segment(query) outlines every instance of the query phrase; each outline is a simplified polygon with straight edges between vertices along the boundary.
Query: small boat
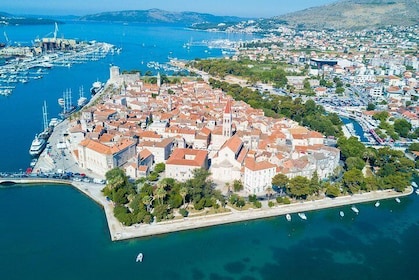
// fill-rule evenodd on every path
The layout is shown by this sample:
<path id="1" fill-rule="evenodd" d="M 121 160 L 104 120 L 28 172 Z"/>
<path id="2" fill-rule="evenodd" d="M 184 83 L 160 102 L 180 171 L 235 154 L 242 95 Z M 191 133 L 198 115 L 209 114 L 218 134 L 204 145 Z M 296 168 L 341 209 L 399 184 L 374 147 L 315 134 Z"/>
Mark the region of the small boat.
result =
<path id="1" fill-rule="evenodd" d="M 345 217 L 343 216 L 345 215 L 343 211 L 340 211 L 339 214 L 341 217 Z"/>
<path id="2" fill-rule="evenodd" d="M 59 98 L 58 100 L 58 104 L 62 107 L 64 107 L 65 103 L 65 102 L 64 98 Z"/>
<path id="3" fill-rule="evenodd" d="M 415 192 L 418 196 L 419 194 L 419 190 L 418 188 Z"/>
<path id="4" fill-rule="evenodd" d="M 418 187 L 417 183 L 413 181 L 411 184 L 412 187 L 418 188 Z"/>
<path id="5" fill-rule="evenodd" d="M 136 258 L 136 262 L 142 262 L 143 258 L 143 254 L 141 253 L 139 253 Z"/>
<path id="6" fill-rule="evenodd" d="M 354 213 L 359 214 L 359 210 L 355 207 L 357 206 L 352 206 L 351 209 Z"/>
<path id="7" fill-rule="evenodd" d="M 298 213 L 298 216 L 303 220 L 307 220 L 307 218 L 305 214 L 303 213 Z"/>
<path id="8" fill-rule="evenodd" d="M 395 198 L 395 200 L 398 204 L 399 203 L 401 202 L 399 198 L 397 198 L 399 197 Z"/>
<path id="9" fill-rule="evenodd" d="M 286 217 L 287 221 L 291 221 L 291 215 L 290 214 L 286 214 Z"/>
<path id="10" fill-rule="evenodd" d="M 375 204 L 375 207 L 379 207 L 380 206 L 380 202 L 378 200 Z"/>

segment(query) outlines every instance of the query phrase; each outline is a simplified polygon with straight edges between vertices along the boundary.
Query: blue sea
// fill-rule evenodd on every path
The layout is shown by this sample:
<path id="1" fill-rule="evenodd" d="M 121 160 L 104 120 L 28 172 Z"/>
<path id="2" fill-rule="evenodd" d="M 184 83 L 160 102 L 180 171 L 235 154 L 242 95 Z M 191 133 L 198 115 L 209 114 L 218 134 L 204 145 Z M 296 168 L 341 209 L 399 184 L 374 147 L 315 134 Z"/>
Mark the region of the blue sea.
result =
<path id="1" fill-rule="evenodd" d="M 372 203 L 358 205 L 359 216 L 352 212 L 350 206 L 306 213 L 308 220 L 304 222 L 294 214 L 290 223 L 282 216 L 273 218 L 117 242 L 111 242 L 104 214 L 100 206 L 76 190 L 67 186 L 49 185 L 23 186 L 0 187 L 0 255 L 1 279 L 215 279 L 417 279 L 416 265 L 419 259 L 419 196 L 414 194 L 403 198 L 399 204 L 392 199 L 382 202 L 378 208 Z M 109 42 L 122 49 L 120 54 L 110 55 L 103 60 L 74 65 L 70 68 L 53 68 L 41 79 L 17 86 L 12 96 L 0 98 L 0 126 L 2 130 L 0 171 L 16 171 L 27 168 L 30 158 L 27 151 L 36 132 L 42 131 L 42 103 L 47 101 L 49 117 L 57 117 L 60 110 L 57 100 L 68 87 L 76 94 L 80 86 L 84 87 L 86 93 L 95 80 L 107 81 L 109 74 L 109 65 L 114 64 L 126 70 L 136 69 L 146 71 L 148 61 L 166 62 L 169 56 L 184 59 L 213 56 L 221 56 L 221 50 L 195 44 L 188 49 L 183 47 L 185 43 L 222 39 L 241 40 L 251 39 L 250 35 L 197 32 L 175 25 L 139 25 L 76 23 L 68 23 L 59 26 L 59 34 L 67 38 L 76 38 Z M 23 44 L 53 32 L 53 26 L 8 26 L 3 28 L 12 42 Z M 135 258 L 140 251 L 145 255 L 142 263 L 136 263 Z M 345 212 L 344 218 L 338 216 L 341 210 Z"/>

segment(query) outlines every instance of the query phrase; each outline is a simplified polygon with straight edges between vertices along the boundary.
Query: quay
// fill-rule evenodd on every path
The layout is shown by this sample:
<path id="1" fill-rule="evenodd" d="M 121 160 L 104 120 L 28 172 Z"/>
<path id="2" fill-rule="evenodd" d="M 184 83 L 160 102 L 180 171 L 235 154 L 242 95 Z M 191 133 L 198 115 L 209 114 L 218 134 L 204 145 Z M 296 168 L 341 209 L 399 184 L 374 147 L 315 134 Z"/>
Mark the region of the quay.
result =
<path id="1" fill-rule="evenodd" d="M 240 210 L 242 211 L 232 209 L 231 212 L 195 217 L 192 217 L 149 224 L 139 224 L 127 227 L 122 225 L 113 215 L 113 203 L 107 200 L 101 191 L 105 185 L 99 184 L 72 181 L 68 180 L 36 178 L 9 178 L 0 178 L 0 186 L 6 184 L 36 184 L 47 183 L 62 184 L 74 187 L 89 197 L 103 207 L 107 221 L 111 240 L 116 241 L 170 233 L 179 231 L 190 230 L 219 225 L 273 217 L 304 212 L 319 210 L 329 208 L 335 208 L 350 205 L 388 199 L 393 198 L 407 196 L 413 193 L 413 189 L 410 185 L 405 192 L 401 193 L 391 190 L 375 191 L 333 198 L 325 198 L 318 200 L 299 202 L 286 205 L 282 205 L 270 208 L 266 205 L 262 208 L 258 209 Z"/>

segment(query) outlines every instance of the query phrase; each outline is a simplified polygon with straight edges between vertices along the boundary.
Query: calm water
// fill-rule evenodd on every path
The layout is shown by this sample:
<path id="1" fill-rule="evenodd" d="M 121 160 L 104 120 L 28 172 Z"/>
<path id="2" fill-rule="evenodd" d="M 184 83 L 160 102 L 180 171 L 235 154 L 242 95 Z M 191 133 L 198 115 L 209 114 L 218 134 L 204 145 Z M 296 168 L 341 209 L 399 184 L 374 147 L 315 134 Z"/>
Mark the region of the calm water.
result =
<path id="1" fill-rule="evenodd" d="M 419 258 L 419 219 L 417 214 L 419 209 L 419 199 L 415 194 L 402 199 L 399 205 L 393 200 L 383 201 L 377 209 L 372 203 L 357 205 L 361 213 L 357 216 L 348 207 L 306 213 L 309 220 L 303 221 L 294 214 L 291 223 L 282 217 L 169 234 L 155 237 L 111 243 L 103 211 L 99 206 L 73 188 L 61 186 L 0 188 L 0 261 L 2 269 L 2 279 L 129 279 L 133 277 L 155 279 L 417 279 L 416 263 Z M 135 263 L 135 257 L 139 251 L 144 253 L 144 263 Z M 342 219 L 338 213 L 340 209 L 346 212 Z"/>
<path id="2" fill-rule="evenodd" d="M 290 223 L 282 217 L 169 234 L 155 237 L 111 243 L 104 214 L 99 206 L 73 188 L 49 185 L 43 186 L 0 188 L 0 249 L 1 279 L 257 279 L 417 279 L 416 266 L 419 259 L 419 197 L 415 195 L 403 198 L 399 205 L 393 200 L 383 201 L 377 209 L 372 203 L 359 205 L 360 214 L 356 216 L 348 207 L 306 213 L 309 220 L 301 221 L 296 214 Z M 59 27 L 65 37 L 76 37 L 86 40 L 106 41 L 123 48 L 121 55 L 109 56 L 103 60 L 66 68 L 54 68 L 42 79 L 18 86 L 11 97 L 0 99 L 0 127 L 4 133 L 0 140 L 3 148 L 0 152 L 0 171 L 16 171 L 27 166 L 29 159 L 27 150 L 35 133 L 42 129 L 42 102 L 47 99 L 51 118 L 59 113 L 57 100 L 66 88 L 71 88 L 75 94 L 82 84 L 87 91 L 96 79 L 104 81 L 108 78 L 108 66 L 112 63 L 124 69 L 134 69 L 147 70 L 145 64 L 149 61 L 167 62 L 167 57 L 189 58 L 220 55 L 220 51 L 204 47 L 182 48 L 184 42 L 228 38 L 235 36 L 190 31 L 177 26 L 146 25 L 130 26 L 105 24 L 67 24 Z M 23 42 L 52 32 L 54 27 L 45 26 L 41 27 L 4 27 L 11 41 Z M 139 251 L 144 253 L 144 263 L 135 263 L 135 258 Z M 347 214 L 342 219 L 338 213 L 341 209 Z"/>
<path id="3" fill-rule="evenodd" d="M 87 41 L 93 40 L 110 43 L 123 50 L 120 54 L 109 55 L 104 59 L 83 64 L 74 64 L 71 68 L 63 67 L 56 67 L 51 70 L 39 80 L 33 80 L 25 84 L 18 84 L 12 95 L 7 97 L 0 96 L 0 129 L 3 133 L 0 139 L 0 158 L 8 160 L 0 162 L 0 171 L 15 171 L 24 170 L 28 167 L 30 160 L 28 151 L 35 134 L 43 130 L 43 123 L 42 108 L 44 100 L 47 102 L 49 118 L 57 117 L 61 109 L 57 101 L 68 88 L 72 91 L 73 102 L 77 101 L 79 88 L 83 86 L 86 97 L 92 84 L 96 79 L 105 82 L 109 77 L 109 68 L 111 64 L 119 66 L 123 70 L 141 70 L 144 74 L 148 69 L 157 74 L 156 70 L 147 68 L 147 62 L 154 61 L 162 63 L 168 61 L 169 57 L 183 59 L 189 59 L 212 56 L 217 57 L 222 55 L 220 49 L 211 49 L 198 43 L 204 41 L 210 41 L 224 39 L 239 41 L 254 38 L 250 35 L 240 34 L 208 33 L 189 30 L 181 26 L 148 24 L 136 25 L 108 24 L 67 23 L 59 26 L 58 37 L 75 38 Z M 30 44 L 34 39 L 48 36 L 52 37 L 54 26 L 1 26 L 1 34 L 6 33 L 12 43 L 16 45 Z M 194 43 L 192 47 L 184 48 L 185 43 Z"/>

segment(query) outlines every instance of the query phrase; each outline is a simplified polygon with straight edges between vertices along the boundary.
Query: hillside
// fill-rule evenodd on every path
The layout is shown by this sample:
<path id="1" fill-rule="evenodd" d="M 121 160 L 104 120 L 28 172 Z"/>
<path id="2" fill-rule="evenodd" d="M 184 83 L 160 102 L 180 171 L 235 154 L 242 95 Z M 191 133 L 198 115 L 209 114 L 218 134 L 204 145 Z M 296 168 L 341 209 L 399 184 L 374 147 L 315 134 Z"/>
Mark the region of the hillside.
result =
<path id="1" fill-rule="evenodd" d="M 78 18 L 82 21 L 98 21 L 121 22 L 154 23 L 180 23 L 190 25 L 195 23 L 208 22 L 240 22 L 243 18 L 223 16 L 217 16 L 209 14 L 190 12 L 170 12 L 157 9 L 151 9 L 149 10 L 133 10 L 123 11 L 107 12 L 96 14 L 88 15 Z"/>
<path id="2" fill-rule="evenodd" d="M 282 16 L 275 17 L 274 20 L 285 20 L 289 25 L 296 26 L 303 28 L 313 28 L 318 29 L 322 28 L 343 29 L 361 29 L 379 27 L 387 25 L 414 25 L 419 23 L 419 0 L 342 0 L 331 4 L 307 9 Z"/>
<path id="3" fill-rule="evenodd" d="M 59 21 L 52 19 L 37 17 L 29 16 L 31 17 L 23 16 L 17 16 L 2 12 L 0 12 L 0 25 L 37 25 L 50 24 L 54 24 L 54 22 L 59 22 Z"/>

